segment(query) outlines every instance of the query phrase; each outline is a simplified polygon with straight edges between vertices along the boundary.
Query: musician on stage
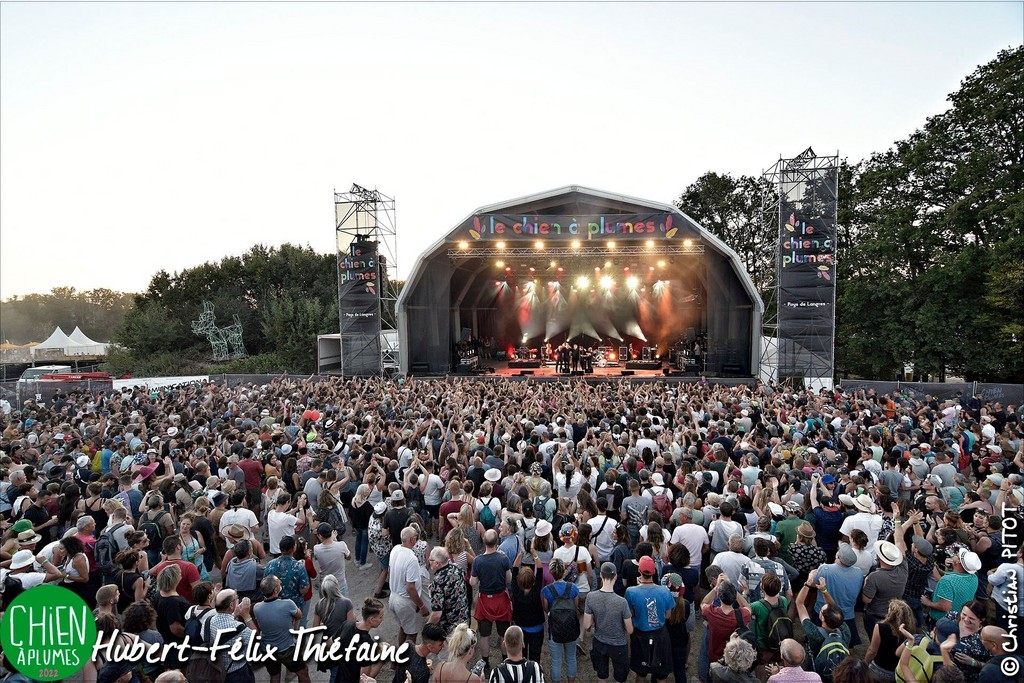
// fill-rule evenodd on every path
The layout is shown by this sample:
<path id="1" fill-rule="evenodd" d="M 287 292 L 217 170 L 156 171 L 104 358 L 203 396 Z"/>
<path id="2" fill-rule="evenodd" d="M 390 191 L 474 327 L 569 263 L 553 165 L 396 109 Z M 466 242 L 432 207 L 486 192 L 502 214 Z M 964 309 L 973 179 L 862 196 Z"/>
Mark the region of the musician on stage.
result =
<path id="1" fill-rule="evenodd" d="M 571 357 L 572 363 L 572 371 L 575 372 L 579 370 L 580 364 L 580 348 L 578 344 L 573 344 L 572 349 Z"/>
<path id="2" fill-rule="evenodd" d="M 583 347 L 580 356 L 581 368 L 585 375 L 593 372 L 592 358 L 593 354 L 591 349 L 588 347 Z"/>

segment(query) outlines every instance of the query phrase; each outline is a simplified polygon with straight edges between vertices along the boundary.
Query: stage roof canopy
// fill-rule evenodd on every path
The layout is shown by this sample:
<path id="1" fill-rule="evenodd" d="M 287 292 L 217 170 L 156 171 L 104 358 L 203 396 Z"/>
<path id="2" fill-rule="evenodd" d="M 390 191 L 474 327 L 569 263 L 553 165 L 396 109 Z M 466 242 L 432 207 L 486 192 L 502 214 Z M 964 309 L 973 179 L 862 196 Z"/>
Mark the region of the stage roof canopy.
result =
<path id="1" fill-rule="evenodd" d="M 614 273 L 623 287 L 628 275 L 632 283 L 672 281 L 687 293 L 667 297 L 665 306 L 699 310 L 683 325 L 705 332 L 715 363 L 738 375 L 756 373 L 763 303 L 735 252 L 675 206 L 577 186 L 570 186 L 479 207 L 419 256 L 397 302 L 403 371 L 439 373 L 449 369 L 453 344 L 468 333 L 474 336 L 510 336 L 510 323 L 530 344 L 546 342 L 552 328 L 531 329 L 524 312 L 509 309 L 509 302 L 495 296 L 495 289 L 513 288 L 530 279 L 541 289 L 546 285 L 566 286 L 596 278 L 608 280 Z M 668 332 L 648 329 L 633 336 L 670 336 Z M 584 320 L 585 329 L 601 328 Z M 553 306 L 543 314 L 552 318 Z"/>

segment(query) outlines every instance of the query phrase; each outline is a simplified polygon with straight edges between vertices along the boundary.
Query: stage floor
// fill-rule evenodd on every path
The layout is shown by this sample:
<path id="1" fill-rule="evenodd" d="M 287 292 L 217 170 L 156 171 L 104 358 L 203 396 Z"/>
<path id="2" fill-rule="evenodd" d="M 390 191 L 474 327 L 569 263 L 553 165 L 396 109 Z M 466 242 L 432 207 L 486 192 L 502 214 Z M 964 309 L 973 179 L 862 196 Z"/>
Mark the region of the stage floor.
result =
<path id="1" fill-rule="evenodd" d="M 496 376 L 510 377 L 529 376 L 537 378 L 570 378 L 569 374 L 557 373 L 555 364 L 543 364 L 535 368 L 509 367 L 509 361 L 481 361 L 481 367 L 494 369 L 494 373 L 473 373 L 479 377 Z M 613 365 L 604 367 L 595 366 L 593 373 L 576 376 L 582 379 L 600 379 L 625 377 L 644 378 L 665 378 L 664 368 L 669 367 L 666 363 L 662 363 L 660 367 L 652 369 L 631 369 L 627 370 L 624 364 Z M 694 381 L 699 377 L 692 373 L 688 376 Z M 624 371 L 629 374 L 623 375 Z"/>

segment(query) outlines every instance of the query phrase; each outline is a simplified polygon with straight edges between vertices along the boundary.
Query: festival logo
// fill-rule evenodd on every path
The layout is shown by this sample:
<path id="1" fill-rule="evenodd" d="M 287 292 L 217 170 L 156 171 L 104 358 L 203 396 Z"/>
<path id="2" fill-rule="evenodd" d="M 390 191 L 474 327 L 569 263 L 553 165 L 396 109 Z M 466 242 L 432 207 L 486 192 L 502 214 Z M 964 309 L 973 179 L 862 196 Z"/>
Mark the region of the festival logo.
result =
<path id="1" fill-rule="evenodd" d="M 54 681 L 69 678 L 81 671 L 91 656 L 97 639 L 96 622 L 86 603 L 79 596 L 67 589 L 57 586 L 41 585 L 26 590 L 14 599 L 5 612 L 0 630 L 0 644 L 6 657 L 18 671 L 31 679 L 39 681 Z"/>
<path id="2" fill-rule="evenodd" d="M 673 225 L 673 215 L 669 213 L 651 214 L 616 214 L 593 216 L 519 216 L 487 214 L 474 216 L 467 234 L 474 240 L 519 240 L 540 238 L 590 241 L 602 239 L 649 239 L 655 237 L 672 240 L 679 233 L 679 227 Z"/>

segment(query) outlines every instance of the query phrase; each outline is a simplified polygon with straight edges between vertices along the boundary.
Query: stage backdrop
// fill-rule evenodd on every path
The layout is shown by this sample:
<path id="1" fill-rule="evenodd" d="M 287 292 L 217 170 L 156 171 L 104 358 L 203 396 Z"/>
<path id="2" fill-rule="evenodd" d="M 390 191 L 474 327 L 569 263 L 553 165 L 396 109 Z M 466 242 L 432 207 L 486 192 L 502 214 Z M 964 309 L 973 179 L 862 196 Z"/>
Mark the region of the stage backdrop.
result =
<path id="1" fill-rule="evenodd" d="M 794 377 L 831 379 L 834 371 L 835 288 L 835 229 L 837 206 L 837 166 L 833 164 L 821 165 L 828 160 L 820 158 L 802 159 L 797 158 L 781 172 L 779 184 L 780 197 L 778 321 L 779 350 L 778 369 L 780 379 Z"/>
<path id="2" fill-rule="evenodd" d="M 343 375 L 369 376 L 381 374 L 380 336 L 381 322 L 380 290 L 382 284 L 376 241 L 357 240 L 350 243 L 346 252 L 338 252 L 339 279 L 339 310 L 341 345 L 341 368 Z"/>
<path id="3" fill-rule="evenodd" d="M 459 231 L 466 239 L 477 241 L 512 241 L 546 239 L 571 241 L 622 240 L 659 238 L 664 239 L 674 239 L 679 233 L 679 219 L 673 226 L 673 215 L 665 212 L 638 214 L 569 215 L 533 215 L 477 214 L 460 226 Z"/>

